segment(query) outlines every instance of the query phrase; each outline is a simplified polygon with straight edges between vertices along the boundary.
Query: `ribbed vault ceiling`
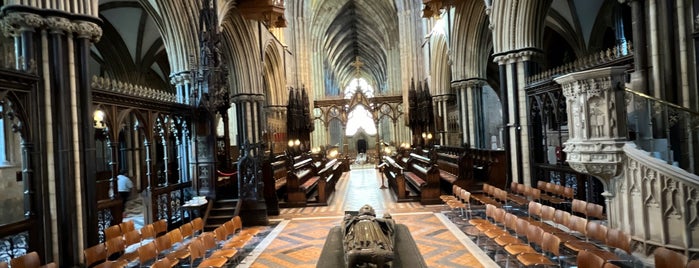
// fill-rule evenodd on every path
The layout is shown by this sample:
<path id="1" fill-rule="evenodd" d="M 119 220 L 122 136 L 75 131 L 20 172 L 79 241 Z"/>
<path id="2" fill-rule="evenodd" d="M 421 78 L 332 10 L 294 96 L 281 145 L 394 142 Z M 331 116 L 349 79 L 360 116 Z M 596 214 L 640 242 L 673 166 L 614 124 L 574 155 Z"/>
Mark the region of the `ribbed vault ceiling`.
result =
<path id="1" fill-rule="evenodd" d="M 331 14 L 319 12 L 314 13 L 321 18 L 316 18 L 315 22 L 330 21 L 329 25 L 325 30 L 322 37 L 322 49 L 325 53 L 327 63 L 329 68 L 339 80 L 341 87 L 346 86 L 354 77 L 364 77 L 372 85 L 381 85 L 387 81 L 387 50 L 395 45 L 397 41 L 397 19 L 395 7 L 392 1 L 382 0 L 364 1 L 360 0 L 340 1 L 329 0 L 320 5 L 321 9 L 333 5 L 342 5 L 340 9 Z M 363 64 L 357 73 L 354 63 L 357 58 Z"/>

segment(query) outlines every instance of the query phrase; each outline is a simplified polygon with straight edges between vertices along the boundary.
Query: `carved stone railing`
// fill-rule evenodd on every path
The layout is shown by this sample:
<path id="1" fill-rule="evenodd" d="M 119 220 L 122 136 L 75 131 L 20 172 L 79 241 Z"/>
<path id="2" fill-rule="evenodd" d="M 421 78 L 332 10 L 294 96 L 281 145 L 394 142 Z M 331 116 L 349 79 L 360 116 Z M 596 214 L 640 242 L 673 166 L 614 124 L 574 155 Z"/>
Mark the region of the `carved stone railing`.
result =
<path id="1" fill-rule="evenodd" d="M 634 143 L 629 142 L 623 147 L 626 157 L 624 164 L 624 174 L 613 180 L 609 190 L 612 194 L 609 205 L 614 213 L 609 213 L 609 219 L 612 226 L 630 234 L 636 243 L 635 249 L 648 255 L 657 247 L 665 247 L 679 250 L 691 257 L 699 257 L 699 176 L 689 173 L 682 169 L 668 164 L 662 160 L 651 156 L 645 151 L 638 149 Z"/>
<path id="2" fill-rule="evenodd" d="M 584 70 L 612 63 L 616 64 L 616 62 L 623 59 L 632 57 L 633 53 L 633 47 L 631 42 L 622 43 L 608 49 L 592 53 L 590 55 L 581 57 L 572 62 L 567 63 L 560 66 L 549 69 L 537 74 L 527 77 L 526 80 L 527 84 L 537 83 L 548 80 L 556 76 Z"/>
<path id="3" fill-rule="evenodd" d="M 561 84 L 566 98 L 569 132 L 569 139 L 565 143 L 566 161 L 576 171 L 597 177 L 603 184 L 608 217 L 608 225 L 612 228 L 617 228 L 631 235 L 634 241 L 632 250 L 646 255 L 651 254 L 654 249 L 661 246 L 683 251 L 690 257 L 699 255 L 699 177 L 653 156 L 648 152 L 637 148 L 635 144 L 627 139 L 627 103 L 624 89 L 625 67 L 609 67 L 568 74 L 554 79 Z"/>
<path id="4" fill-rule="evenodd" d="M 136 85 L 104 77 L 93 76 L 91 85 L 93 89 L 111 91 L 116 93 L 129 95 L 140 98 L 146 98 L 161 102 L 170 102 L 175 103 L 177 99 L 175 94 L 156 89 L 145 87 L 140 85 Z"/>

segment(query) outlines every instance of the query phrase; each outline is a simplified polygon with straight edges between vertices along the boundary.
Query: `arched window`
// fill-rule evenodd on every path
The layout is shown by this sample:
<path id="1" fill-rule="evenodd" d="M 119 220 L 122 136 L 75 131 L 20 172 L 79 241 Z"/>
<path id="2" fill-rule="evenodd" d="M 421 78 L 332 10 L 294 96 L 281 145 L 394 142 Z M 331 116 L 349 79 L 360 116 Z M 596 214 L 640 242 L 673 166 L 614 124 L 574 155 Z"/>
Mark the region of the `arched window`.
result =
<path id="1" fill-rule="evenodd" d="M 367 135 L 375 135 L 377 132 L 372 113 L 363 105 L 357 105 L 353 110 L 349 112 L 345 136 L 354 136 L 361 127 Z M 345 99 L 351 99 L 355 93 L 359 90 L 368 98 L 372 98 L 374 91 L 373 87 L 369 85 L 365 79 L 361 78 L 354 78 L 345 89 Z"/>

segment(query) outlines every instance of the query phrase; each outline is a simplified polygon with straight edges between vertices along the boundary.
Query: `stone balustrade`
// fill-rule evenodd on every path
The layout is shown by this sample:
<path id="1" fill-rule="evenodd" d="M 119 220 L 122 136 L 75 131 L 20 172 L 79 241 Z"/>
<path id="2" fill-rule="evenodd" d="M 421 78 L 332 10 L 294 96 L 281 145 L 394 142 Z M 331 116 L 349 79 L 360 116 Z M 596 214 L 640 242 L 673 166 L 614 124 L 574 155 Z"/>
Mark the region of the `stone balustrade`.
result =
<path id="1" fill-rule="evenodd" d="M 91 85 L 93 89 L 116 92 L 117 93 L 128 95 L 140 98 L 146 98 L 161 102 L 170 102 L 174 103 L 177 99 L 175 94 L 156 89 L 151 88 L 120 81 L 104 77 L 93 76 Z"/>

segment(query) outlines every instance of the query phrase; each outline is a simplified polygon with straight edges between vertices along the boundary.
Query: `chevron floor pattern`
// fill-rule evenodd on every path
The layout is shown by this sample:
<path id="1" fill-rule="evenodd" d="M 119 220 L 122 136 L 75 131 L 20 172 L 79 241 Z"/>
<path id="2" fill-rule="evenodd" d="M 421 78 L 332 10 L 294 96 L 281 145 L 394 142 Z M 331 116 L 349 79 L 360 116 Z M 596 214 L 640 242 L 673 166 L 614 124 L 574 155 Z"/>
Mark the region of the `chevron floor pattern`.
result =
<path id="1" fill-rule="evenodd" d="M 355 210 L 365 204 L 371 204 L 375 209 L 378 216 L 386 212 L 391 214 L 397 223 L 401 223 L 407 225 L 429 267 L 484 267 L 440 219 L 440 211 L 446 207 L 442 205 L 430 206 L 424 206 L 416 202 L 400 203 L 395 202 L 390 190 L 379 188 L 382 178 L 374 168 L 362 169 L 354 167 L 349 173 L 344 174 L 337 187 L 336 192 L 331 199 L 328 206 L 320 207 L 292 208 L 281 209 L 281 215 L 271 219 L 280 222 L 279 233 L 274 239 L 269 241 L 267 245 L 252 262 L 243 266 L 260 268 L 273 267 L 315 267 L 330 228 L 340 225 L 344 211 Z"/>

